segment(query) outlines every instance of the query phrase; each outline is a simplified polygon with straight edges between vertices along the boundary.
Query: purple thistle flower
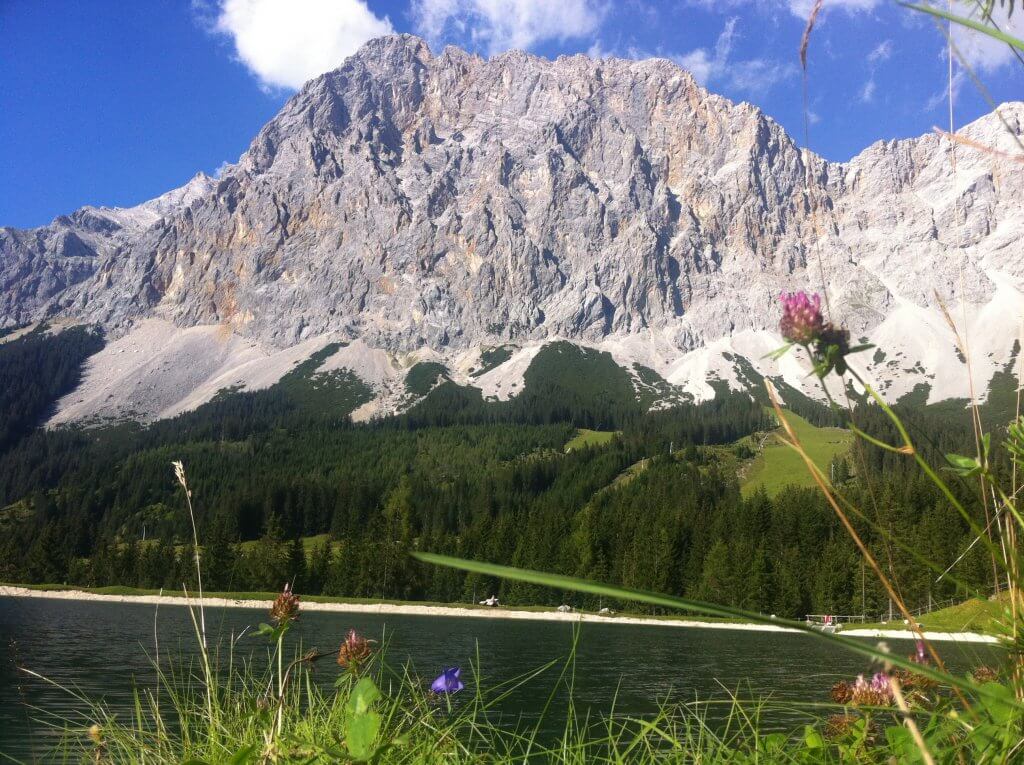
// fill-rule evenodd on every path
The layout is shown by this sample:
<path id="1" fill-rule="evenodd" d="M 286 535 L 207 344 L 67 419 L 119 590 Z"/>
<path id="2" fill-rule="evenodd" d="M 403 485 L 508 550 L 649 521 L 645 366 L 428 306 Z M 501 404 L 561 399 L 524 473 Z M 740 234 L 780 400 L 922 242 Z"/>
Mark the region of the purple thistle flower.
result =
<path id="1" fill-rule="evenodd" d="M 786 341 L 807 347 L 819 339 L 825 329 L 825 322 L 821 310 L 821 300 L 819 295 L 815 294 L 810 296 L 804 291 L 793 293 L 782 293 L 780 297 L 783 310 L 783 314 L 780 324 L 780 332 Z"/>
<path id="2" fill-rule="evenodd" d="M 888 676 L 882 672 L 874 674 L 870 681 L 865 680 L 864 675 L 859 675 L 851 687 L 851 696 L 850 701 L 856 706 L 884 706 L 892 703 L 892 687 Z"/>
<path id="3" fill-rule="evenodd" d="M 431 691 L 438 694 L 450 694 L 459 692 L 465 687 L 460 678 L 461 672 L 461 668 L 456 667 L 447 669 L 439 676 L 435 679 L 431 685 Z"/>

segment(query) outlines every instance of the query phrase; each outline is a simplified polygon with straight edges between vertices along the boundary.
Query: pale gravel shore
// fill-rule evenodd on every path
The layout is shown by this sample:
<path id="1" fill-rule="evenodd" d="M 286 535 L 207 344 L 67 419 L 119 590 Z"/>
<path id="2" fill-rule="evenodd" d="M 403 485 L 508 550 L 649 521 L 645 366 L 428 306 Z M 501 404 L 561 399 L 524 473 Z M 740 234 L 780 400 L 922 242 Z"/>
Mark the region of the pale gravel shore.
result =
<path id="1" fill-rule="evenodd" d="M 302 605 L 303 610 L 344 613 L 510 619 L 655 626 L 747 631 L 803 633 L 786 627 L 747 623 L 717 622 L 677 619 L 658 619 L 630 616 L 603 616 L 590 613 L 546 611 L 526 611 L 501 608 L 477 609 L 454 606 L 444 606 L 405 604 L 328 603 L 305 601 Z M 0 597 L 23 597 L 47 599 L 182 606 L 198 604 L 196 600 L 180 596 L 99 594 L 76 590 L 40 590 L 11 586 L 0 586 Z M 950 633 L 925 631 L 925 637 L 930 640 L 976 643 L 998 643 L 997 638 L 970 632 Z M 246 600 L 216 597 L 206 597 L 203 604 L 208 607 L 245 608 L 267 610 L 272 600 Z M 842 631 L 843 636 L 897 639 L 914 639 L 915 635 L 908 630 L 851 629 Z"/>

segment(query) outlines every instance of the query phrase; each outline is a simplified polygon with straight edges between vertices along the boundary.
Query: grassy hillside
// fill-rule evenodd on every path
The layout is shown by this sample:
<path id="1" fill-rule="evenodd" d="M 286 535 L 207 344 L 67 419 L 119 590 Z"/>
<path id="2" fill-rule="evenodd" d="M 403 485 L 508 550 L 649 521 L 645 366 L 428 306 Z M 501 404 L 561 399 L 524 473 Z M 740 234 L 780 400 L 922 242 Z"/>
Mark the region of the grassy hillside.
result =
<path id="1" fill-rule="evenodd" d="M 331 541 L 330 533 L 322 533 L 315 535 L 300 537 L 306 555 L 309 556 L 324 543 Z M 250 551 L 258 544 L 258 540 L 248 540 L 240 543 L 240 547 L 246 551 Z M 332 548 L 336 549 L 338 546 L 337 542 L 332 542 Z"/>
<path id="2" fill-rule="evenodd" d="M 1011 621 L 1008 611 L 1008 603 L 1005 594 L 993 600 L 976 598 L 917 616 L 918 622 L 924 630 L 935 632 L 968 632 L 993 635 L 1006 634 L 1002 626 Z M 856 628 L 905 630 L 903 619 L 894 613 L 894 620 L 887 623 L 868 623 L 851 627 Z"/>
<path id="3" fill-rule="evenodd" d="M 566 443 L 565 448 L 566 452 L 590 446 L 601 446 L 610 443 L 616 434 L 616 431 L 598 431 L 586 429 L 579 429 L 574 437 Z"/>
<path id="4" fill-rule="evenodd" d="M 998 631 L 998 625 L 1004 621 L 1004 610 L 1006 606 L 1004 599 L 990 600 L 975 598 L 968 601 L 932 612 L 922 616 L 918 619 L 927 630 L 958 632 L 964 631 L 994 633 Z"/>
<path id="5" fill-rule="evenodd" d="M 795 451 L 778 440 L 777 435 L 785 432 L 781 428 L 768 435 L 763 447 L 746 470 L 742 484 L 744 494 L 749 494 L 763 487 L 769 496 L 773 496 L 786 486 L 813 486 L 814 482 L 801 457 Z M 817 427 L 793 412 L 787 412 L 786 416 L 801 442 L 818 467 L 827 474 L 832 460 L 848 451 L 853 441 L 853 434 L 844 429 L 829 427 Z"/>

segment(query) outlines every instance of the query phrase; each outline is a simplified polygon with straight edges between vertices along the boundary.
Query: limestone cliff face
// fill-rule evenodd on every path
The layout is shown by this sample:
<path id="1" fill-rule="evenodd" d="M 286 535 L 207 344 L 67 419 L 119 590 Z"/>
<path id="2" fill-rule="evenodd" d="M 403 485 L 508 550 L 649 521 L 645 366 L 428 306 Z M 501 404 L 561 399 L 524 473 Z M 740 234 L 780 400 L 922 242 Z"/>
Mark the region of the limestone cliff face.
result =
<path id="1" fill-rule="evenodd" d="M 264 347 L 282 349 L 329 332 L 396 353 L 427 348 L 450 353 L 497 342 L 530 343 L 557 336 L 591 343 L 652 333 L 684 354 L 741 331 L 770 329 L 777 321 L 776 296 L 783 289 L 828 287 L 832 310 L 858 334 L 870 334 L 899 306 L 935 308 L 936 296 L 985 304 L 1000 284 L 1023 285 L 1024 171 L 997 155 L 960 148 L 952 173 L 948 143 L 936 136 L 876 144 L 848 163 L 831 163 L 799 149 L 778 124 L 750 104 L 734 104 L 699 87 L 688 73 L 667 61 L 594 60 L 580 55 L 549 61 L 514 51 L 486 60 L 451 47 L 435 55 L 419 38 L 405 35 L 374 39 L 336 70 L 310 81 L 257 136 L 246 153 L 217 180 L 198 175 L 189 185 L 130 211 L 88 207 L 32 231 L 0 230 L 0 326 L 57 316 L 99 323 L 115 338 L 150 316 L 184 327 L 219 323 Z M 992 114 L 962 131 L 976 141 L 1007 149 L 1010 137 Z M 1001 106 L 1002 119 L 1019 135 L 1024 133 L 1024 103 Z"/>

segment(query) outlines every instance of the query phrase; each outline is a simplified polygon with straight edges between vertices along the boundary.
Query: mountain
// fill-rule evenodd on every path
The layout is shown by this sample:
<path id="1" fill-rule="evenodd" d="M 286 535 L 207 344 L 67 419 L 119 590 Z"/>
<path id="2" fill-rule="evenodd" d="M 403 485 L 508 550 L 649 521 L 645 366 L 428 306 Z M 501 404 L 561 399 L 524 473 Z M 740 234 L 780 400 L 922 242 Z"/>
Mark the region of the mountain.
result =
<path id="1" fill-rule="evenodd" d="M 339 68 L 311 81 L 263 128 L 236 164 L 130 210 L 88 207 L 34 230 L 0 229 L 0 327 L 57 319 L 100 325 L 110 342 L 88 362 L 81 387 L 61 401 L 54 423 L 100 417 L 160 418 L 193 408 L 224 390 L 265 388 L 317 353 L 316 379 L 344 371 L 371 388 L 374 399 L 356 410 L 359 418 L 404 407 L 413 399 L 405 379 L 418 363 L 436 364 L 438 375 L 502 399 L 515 394 L 543 345 L 560 339 L 608 353 L 642 387 L 663 390 L 668 400 L 712 398 L 719 382 L 738 388 L 770 376 L 813 398 L 821 395 L 796 356 L 769 362 L 763 356 L 779 345 L 777 295 L 784 290 L 826 288 L 832 316 L 879 348 L 860 359 L 861 370 L 894 400 L 909 394 L 931 401 L 968 396 L 966 366 L 942 315 L 941 300 L 968 329 L 975 388 L 979 391 L 1012 360 L 1024 307 L 1022 172 L 1002 155 L 957 147 L 937 135 L 874 144 L 848 163 L 830 162 L 798 147 L 777 123 L 749 103 L 736 104 L 702 89 L 687 72 L 667 61 L 561 57 L 553 62 L 514 50 L 487 60 L 450 46 L 436 55 L 417 37 L 402 35 L 373 39 Z M 1017 151 L 1010 132 L 1024 134 L 1024 103 L 1011 103 L 961 130 L 962 136 L 1000 151 Z"/>

